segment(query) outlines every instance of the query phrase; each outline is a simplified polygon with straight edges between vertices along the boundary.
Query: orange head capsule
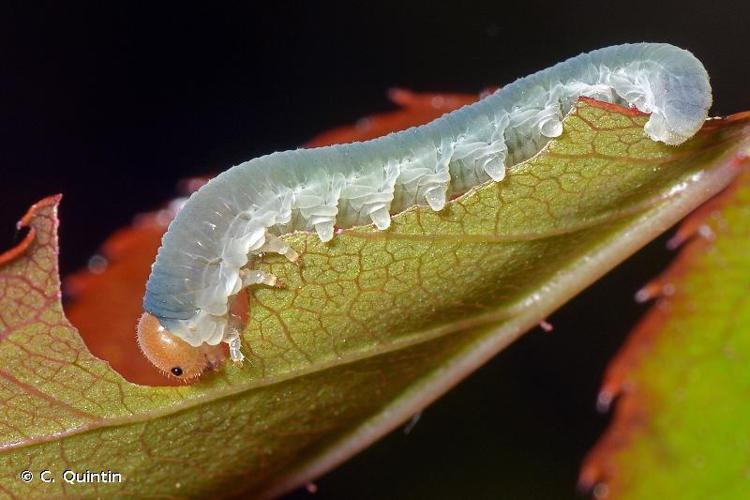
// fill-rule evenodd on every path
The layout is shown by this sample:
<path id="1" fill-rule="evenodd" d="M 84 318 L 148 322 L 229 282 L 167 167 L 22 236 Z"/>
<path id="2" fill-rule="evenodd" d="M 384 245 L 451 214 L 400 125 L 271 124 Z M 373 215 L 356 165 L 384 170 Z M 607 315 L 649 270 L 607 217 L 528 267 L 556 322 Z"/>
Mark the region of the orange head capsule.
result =
<path id="1" fill-rule="evenodd" d="M 220 344 L 214 346 L 206 344 L 196 347 L 192 346 L 180 338 L 174 335 L 161 325 L 156 317 L 148 313 L 144 313 L 140 318 L 137 328 L 137 339 L 141 350 L 152 364 L 169 376 L 183 380 L 195 379 L 208 370 L 212 370 L 221 365 L 227 355 L 225 349 Z"/>

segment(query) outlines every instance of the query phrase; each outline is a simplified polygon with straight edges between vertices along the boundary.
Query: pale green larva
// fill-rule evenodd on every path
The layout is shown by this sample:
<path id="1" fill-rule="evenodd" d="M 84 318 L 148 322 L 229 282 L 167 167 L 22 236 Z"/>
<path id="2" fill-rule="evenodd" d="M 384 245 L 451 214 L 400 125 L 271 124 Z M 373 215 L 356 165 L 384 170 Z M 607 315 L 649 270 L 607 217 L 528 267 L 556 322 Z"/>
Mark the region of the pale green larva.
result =
<path id="1" fill-rule="evenodd" d="M 711 91 L 706 70 L 690 52 L 667 44 L 643 43 L 609 47 L 581 55 L 509 84 L 486 98 L 424 125 L 366 142 L 274 153 L 242 163 L 214 178 L 190 198 L 168 228 L 150 275 L 144 300 L 145 314 L 138 331 L 142 344 L 169 341 L 173 335 L 182 340 L 179 355 L 173 348 L 153 345 L 148 359 L 165 371 L 181 377 L 189 374 L 180 364 L 190 365 L 190 377 L 221 362 L 222 355 L 208 347 L 227 342 L 232 360 L 242 361 L 239 327 L 229 314 L 229 300 L 244 287 L 254 284 L 274 285 L 275 277 L 247 268 L 252 256 L 265 252 L 278 252 L 295 261 L 297 254 L 280 240 L 278 236 L 297 230 L 314 230 L 324 242 L 334 237 L 334 225 L 343 228 L 372 223 L 381 231 L 389 227 L 391 215 L 419 203 L 440 211 L 451 197 L 489 180 L 502 181 L 507 168 L 534 155 L 551 139 L 562 134 L 562 119 L 581 95 L 633 107 L 651 115 L 645 127 L 646 136 L 673 146 L 687 140 L 702 126 L 711 104 Z"/>

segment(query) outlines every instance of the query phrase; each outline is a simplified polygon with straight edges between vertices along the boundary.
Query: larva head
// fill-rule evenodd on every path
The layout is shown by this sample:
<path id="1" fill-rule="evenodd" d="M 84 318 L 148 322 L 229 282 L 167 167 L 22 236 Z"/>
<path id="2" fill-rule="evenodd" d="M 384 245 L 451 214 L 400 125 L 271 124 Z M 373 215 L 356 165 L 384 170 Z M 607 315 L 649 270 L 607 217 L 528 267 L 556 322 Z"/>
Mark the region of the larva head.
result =
<path id="1" fill-rule="evenodd" d="M 140 318 L 137 328 L 137 340 L 142 352 L 153 365 L 169 376 L 187 381 L 195 380 L 207 370 L 212 370 L 221 365 L 226 358 L 226 352 L 221 345 L 212 346 L 205 344 L 198 347 L 194 347 L 173 334 L 161 325 L 157 318 L 148 313 L 144 313 Z"/>

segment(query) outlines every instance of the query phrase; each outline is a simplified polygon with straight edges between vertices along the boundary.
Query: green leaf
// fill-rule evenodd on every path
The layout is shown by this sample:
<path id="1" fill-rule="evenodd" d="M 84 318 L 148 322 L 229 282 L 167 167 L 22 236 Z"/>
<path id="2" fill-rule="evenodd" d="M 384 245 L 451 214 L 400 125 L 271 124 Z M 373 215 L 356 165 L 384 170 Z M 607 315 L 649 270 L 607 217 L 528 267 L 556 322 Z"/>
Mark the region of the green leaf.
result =
<path id="1" fill-rule="evenodd" d="M 63 315 L 59 299 L 55 202 L 47 199 L 27 219 L 36 233 L 23 256 L 0 257 L 0 378 L 2 397 L 0 486 L 16 496 L 87 495 L 191 496 L 209 493 L 271 495 L 293 488 L 333 467 L 413 415 L 593 281 L 729 183 L 737 171 L 731 160 L 748 140 L 747 121 L 712 122 L 690 142 L 677 149 L 648 141 L 643 135 L 644 115 L 585 101 L 565 121 L 565 133 L 542 154 L 511 169 L 505 181 L 485 185 L 453 202 L 441 213 L 418 207 L 394 217 L 391 230 L 379 232 L 367 227 L 346 230 L 324 245 L 314 235 L 294 234 L 285 238 L 302 255 L 299 267 L 269 255 L 260 265 L 281 277 L 286 289 L 256 289 L 250 298 L 251 318 L 244 338 L 248 361 L 242 369 L 230 366 L 196 385 L 176 388 L 149 388 L 132 385 L 90 354 Z M 65 469 L 120 472 L 125 480 L 121 483 L 68 485 L 60 476 Z M 25 468 L 36 475 L 46 468 L 56 475 L 55 483 L 23 482 L 18 476 Z"/>
<path id="2" fill-rule="evenodd" d="M 633 333 L 626 346 L 610 366 L 602 393 L 605 401 L 622 392 L 612 427 L 586 461 L 581 478 L 585 486 L 594 486 L 599 497 L 634 498 L 697 498 L 750 498 L 750 251 L 750 171 L 746 170 L 730 187 L 686 223 L 686 229 L 700 232 L 684 249 L 668 271 L 645 289 L 651 293 L 664 290 L 663 295 Z M 736 157 L 738 167 L 750 154 L 750 147 Z"/>

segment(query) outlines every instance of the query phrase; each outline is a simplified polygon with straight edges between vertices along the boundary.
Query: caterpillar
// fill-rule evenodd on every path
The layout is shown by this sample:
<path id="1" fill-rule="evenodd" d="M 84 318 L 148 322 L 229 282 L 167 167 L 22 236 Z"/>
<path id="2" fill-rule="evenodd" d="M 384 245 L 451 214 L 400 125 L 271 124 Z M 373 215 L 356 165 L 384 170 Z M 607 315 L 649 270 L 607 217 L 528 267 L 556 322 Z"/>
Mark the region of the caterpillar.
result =
<path id="1" fill-rule="evenodd" d="M 253 257 L 265 252 L 276 252 L 295 262 L 299 257 L 279 236 L 298 230 L 315 231 L 322 242 L 333 239 L 335 226 L 343 228 L 369 224 L 386 231 L 392 215 L 419 203 L 439 212 L 450 198 L 487 181 L 501 182 L 508 167 L 534 156 L 549 140 L 562 134 L 562 120 L 581 95 L 651 113 L 643 131 L 650 139 L 676 146 L 691 137 L 705 121 L 712 99 L 708 75 L 700 61 L 687 51 L 664 43 L 640 43 L 614 46 L 585 53 L 518 80 L 479 101 L 441 117 L 430 123 L 365 142 L 278 152 L 241 163 L 215 177 L 190 197 L 168 228 L 151 270 L 143 302 L 144 313 L 137 326 L 137 339 L 146 357 L 166 374 L 190 380 L 222 364 L 227 354 L 220 344 L 226 342 L 231 360 L 242 363 L 239 321 L 229 313 L 230 299 L 245 287 L 258 284 L 276 286 L 275 276 L 251 268 Z"/>

